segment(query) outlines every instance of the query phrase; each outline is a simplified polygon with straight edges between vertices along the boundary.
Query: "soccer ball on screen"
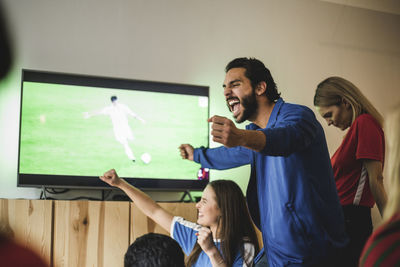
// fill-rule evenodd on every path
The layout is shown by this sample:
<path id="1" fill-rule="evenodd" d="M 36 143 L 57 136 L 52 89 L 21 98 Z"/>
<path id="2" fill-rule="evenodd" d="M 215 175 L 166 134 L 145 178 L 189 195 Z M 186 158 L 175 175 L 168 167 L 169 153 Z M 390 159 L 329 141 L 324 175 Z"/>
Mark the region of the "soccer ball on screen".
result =
<path id="1" fill-rule="evenodd" d="M 41 123 L 45 123 L 46 121 L 46 116 L 43 114 L 42 113 L 39 117 L 39 119 Z"/>
<path id="2" fill-rule="evenodd" d="M 151 156 L 150 154 L 146 152 L 147 153 L 143 153 L 141 156 L 141 160 L 146 164 L 149 164 L 151 160 Z"/>

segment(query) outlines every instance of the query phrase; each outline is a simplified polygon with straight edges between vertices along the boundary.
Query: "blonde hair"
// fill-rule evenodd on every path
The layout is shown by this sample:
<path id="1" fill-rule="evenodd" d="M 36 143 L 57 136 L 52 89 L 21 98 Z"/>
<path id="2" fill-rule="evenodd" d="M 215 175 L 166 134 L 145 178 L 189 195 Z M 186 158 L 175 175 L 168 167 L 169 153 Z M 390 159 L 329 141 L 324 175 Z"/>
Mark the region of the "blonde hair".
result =
<path id="1" fill-rule="evenodd" d="M 389 174 L 388 181 L 388 201 L 385 208 L 384 213 L 384 219 L 387 220 L 396 213 L 400 211 L 400 103 L 390 114 L 386 122 L 386 127 L 385 132 L 387 133 L 388 141 L 388 148 L 389 152 L 388 161 Z"/>
<path id="2" fill-rule="evenodd" d="M 344 99 L 351 105 L 353 113 L 353 117 L 352 122 L 360 115 L 365 113 L 370 114 L 383 128 L 383 117 L 372 104 L 361 92 L 354 84 L 347 80 L 343 78 L 339 77 L 330 77 L 318 84 L 315 94 L 314 99 L 314 106 L 321 107 L 326 107 L 334 105 L 340 105 Z"/>

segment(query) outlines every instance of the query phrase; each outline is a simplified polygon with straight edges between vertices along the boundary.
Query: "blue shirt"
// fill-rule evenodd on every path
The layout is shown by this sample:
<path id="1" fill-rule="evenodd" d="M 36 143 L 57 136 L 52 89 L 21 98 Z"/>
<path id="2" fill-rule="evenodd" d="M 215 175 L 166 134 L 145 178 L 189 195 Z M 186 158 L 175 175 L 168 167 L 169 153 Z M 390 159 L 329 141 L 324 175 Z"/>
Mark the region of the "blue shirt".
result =
<path id="1" fill-rule="evenodd" d="M 182 249 L 187 256 L 190 254 L 194 247 L 197 242 L 197 237 L 195 234 L 200 230 L 201 226 L 192 222 L 187 221 L 180 217 L 174 217 L 173 221 L 171 225 L 171 234 L 172 238 L 176 240 L 180 245 Z M 195 264 L 191 266 L 198 267 L 203 267 L 212 266 L 209 258 L 206 253 L 202 251 L 199 256 Z M 255 253 L 253 245 L 249 243 L 245 243 L 244 248 L 245 254 L 249 256 L 249 262 L 252 262 Z M 233 263 L 232 267 L 239 267 L 248 266 L 244 263 L 242 255 L 238 252 Z M 220 252 L 221 254 L 221 244 L 220 240 L 214 240 L 214 243 Z"/>
<path id="2" fill-rule="evenodd" d="M 271 114 L 266 128 L 262 129 L 251 122 L 245 129 L 262 131 L 266 136 L 266 145 L 262 151 L 258 152 L 242 147 L 227 148 L 221 147 L 211 149 L 199 148 L 194 150 L 194 160 L 204 167 L 214 169 L 227 169 L 247 164 L 251 164 L 251 173 L 246 195 L 250 212 L 254 221 L 263 234 L 264 251 L 271 266 L 295 265 L 304 266 L 321 263 L 331 257 L 337 248 L 342 248 L 347 242 L 344 226 L 344 220 L 336 189 L 329 155 L 323 130 L 312 111 L 304 106 L 286 103 L 280 98 L 276 103 Z"/>

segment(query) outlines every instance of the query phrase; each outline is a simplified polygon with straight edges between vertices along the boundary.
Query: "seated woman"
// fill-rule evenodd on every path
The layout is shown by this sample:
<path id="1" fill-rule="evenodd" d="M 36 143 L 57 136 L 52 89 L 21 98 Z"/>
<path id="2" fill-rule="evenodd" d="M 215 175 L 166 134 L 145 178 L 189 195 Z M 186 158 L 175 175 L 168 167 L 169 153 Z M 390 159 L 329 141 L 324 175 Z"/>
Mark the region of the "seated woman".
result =
<path id="1" fill-rule="evenodd" d="M 170 233 L 173 238 L 179 243 L 186 255 L 188 255 L 186 266 L 252 266 L 254 256 L 259 250 L 257 238 L 247 207 L 244 195 L 239 187 L 235 182 L 227 180 L 217 180 L 209 183 L 204 190 L 200 201 L 196 205 L 198 212 L 198 216 L 197 223 L 189 222 L 180 217 L 175 217 L 161 207 L 147 195 L 124 180 L 119 178 L 115 170 L 112 169 L 103 174 L 100 179 L 112 186 L 116 187 L 124 191 L 144 214 L 149 217 Z"/>

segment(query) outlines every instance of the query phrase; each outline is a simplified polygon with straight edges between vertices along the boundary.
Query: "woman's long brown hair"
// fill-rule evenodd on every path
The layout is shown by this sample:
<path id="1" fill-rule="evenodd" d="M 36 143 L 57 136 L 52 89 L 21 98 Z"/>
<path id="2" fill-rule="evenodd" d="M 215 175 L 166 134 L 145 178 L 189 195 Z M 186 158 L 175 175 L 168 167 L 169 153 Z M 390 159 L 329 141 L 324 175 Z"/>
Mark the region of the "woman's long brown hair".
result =
<path id="1" fill-rule="evenodd" d="M 232 266 L 234 260 L 237 253 L 240 252 L 246 265 L 250 265 L 252 258 L 249 258 L 250 255 L 246 255 L 244 249 L 244 243 L 251 243 L 255 249 L 255 253 L 258 253 L 259 249 L 257 237 L 254 226 L 251 219 L 243 192 L 237 184 L 230 180 L 218 180 L 208 183 L 214 191 L 216 196 L 216 201 L 221 212 L 221 216 L 218 227 L 217 236 L 221 241 L 221 252 L 227 266 Z M 197 242 L 187 260 L 186 265 L 191 266 L 196 262 L 202 250 Z"/>

